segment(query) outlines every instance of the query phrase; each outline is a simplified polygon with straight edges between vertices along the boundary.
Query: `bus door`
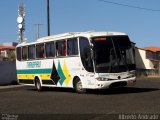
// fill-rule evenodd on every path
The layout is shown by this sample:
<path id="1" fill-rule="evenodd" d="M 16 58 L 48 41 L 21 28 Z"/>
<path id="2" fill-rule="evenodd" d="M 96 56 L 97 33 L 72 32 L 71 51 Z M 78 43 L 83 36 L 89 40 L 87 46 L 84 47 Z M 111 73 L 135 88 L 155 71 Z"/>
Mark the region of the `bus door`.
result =
<path id="1" fill-rule="evenodd" d="M 80 74 L 83 79 L 82 81 L 85 87 L 86 86 L 87 88 L 91 88 L 94 87 L 95 82 L 94 75 L 94 71 L 93 62 L 91 58 L 91 48 L 89 42 L 90 41 L 86 38 L 82 37 L 79 38 L 80 50 L 80 54 L 82 65 L 82 69 Z"/>

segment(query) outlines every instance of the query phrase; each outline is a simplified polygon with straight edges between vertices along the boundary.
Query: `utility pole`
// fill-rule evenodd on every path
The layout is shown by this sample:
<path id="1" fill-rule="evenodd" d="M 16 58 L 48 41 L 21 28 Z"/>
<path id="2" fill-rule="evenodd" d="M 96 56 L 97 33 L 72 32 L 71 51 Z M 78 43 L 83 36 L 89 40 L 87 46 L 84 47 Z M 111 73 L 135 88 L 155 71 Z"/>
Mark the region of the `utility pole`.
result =
<path id="1" fill-rule="evenodd" d="M 50 4 L 49 0 L 47 0 L 47 20 L 48 32 L 48 36 L 50 36 Z"/>
<path id="2" fill-rule="evenodd" d="M 37 30 L 36 33 L 36 38 L 37 40 L 40 36 L 40 34 L 39 29 L 40 25 L 44 25 L 42 24 L 33 24 L 35 25 Z"/>

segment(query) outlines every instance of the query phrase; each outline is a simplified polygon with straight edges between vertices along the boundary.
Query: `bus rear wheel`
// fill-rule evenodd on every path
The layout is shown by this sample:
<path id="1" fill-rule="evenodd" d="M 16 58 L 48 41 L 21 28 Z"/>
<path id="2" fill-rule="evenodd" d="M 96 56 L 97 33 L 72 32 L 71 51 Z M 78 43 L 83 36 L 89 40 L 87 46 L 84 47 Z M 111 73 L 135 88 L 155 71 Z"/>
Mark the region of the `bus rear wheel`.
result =
<path id="1" fill-rule="evenodd" d="M 36 78 L 35 81 L 35 86 L 37 90 L 38 91 L 42 91 L 42 88 L 39 78 Z"/>
<path id="2" fill-rule="evenodd" d="M 75 78 L 77 79 L 74 81 L 74 88 L 77 93 L 86 93 L 86 88 L 85 90 L 82 86 L 82 83 L 80 79 L 79 78 Z"/>

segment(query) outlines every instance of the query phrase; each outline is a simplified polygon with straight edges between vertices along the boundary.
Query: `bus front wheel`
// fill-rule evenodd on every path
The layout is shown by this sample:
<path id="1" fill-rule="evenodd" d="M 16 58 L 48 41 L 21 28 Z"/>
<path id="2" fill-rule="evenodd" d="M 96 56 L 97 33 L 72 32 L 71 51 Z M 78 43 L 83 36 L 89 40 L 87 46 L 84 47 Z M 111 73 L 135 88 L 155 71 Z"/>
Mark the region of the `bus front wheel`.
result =
<path id="1" fill-rule="evenodd" d="M 77 93 L 86 93 L 86 89 L 85 89 L 82 87 L 82 83 L 80 79 L 78 78 L 76 78 L 74 82 L 74 88 Z"/>
<path id="2" fill-rule="evenodd" d="M 35 81 L 35 86 L 37 90 L 38 91 L 42 91 L 42 88 L 39 78 L 36 78 Z"/>

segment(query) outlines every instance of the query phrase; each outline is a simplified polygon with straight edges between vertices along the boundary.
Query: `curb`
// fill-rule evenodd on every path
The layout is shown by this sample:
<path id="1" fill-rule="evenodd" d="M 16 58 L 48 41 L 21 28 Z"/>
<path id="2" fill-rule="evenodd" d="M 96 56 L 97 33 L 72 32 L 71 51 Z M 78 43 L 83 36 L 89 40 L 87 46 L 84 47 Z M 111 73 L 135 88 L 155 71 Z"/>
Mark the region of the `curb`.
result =
<path id="1" fill-rule="evenodd" d="M 4 89 L 15 88 L 23 87 L 25 85 L 7 85 L 5 86 L 0 86 L 0 89 Z"/>

